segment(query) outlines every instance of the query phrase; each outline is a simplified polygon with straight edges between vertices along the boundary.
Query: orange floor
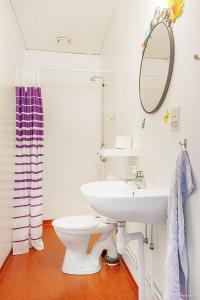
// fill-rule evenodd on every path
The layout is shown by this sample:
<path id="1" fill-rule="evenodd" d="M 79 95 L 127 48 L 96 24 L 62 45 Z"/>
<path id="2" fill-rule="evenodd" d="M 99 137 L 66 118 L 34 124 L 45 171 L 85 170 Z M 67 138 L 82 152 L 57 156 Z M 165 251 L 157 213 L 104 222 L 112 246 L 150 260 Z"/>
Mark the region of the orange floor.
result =
<path id="1" fill-rule="evenodd" d="M 60 271 L 64 254 L 64 247 L 58 239 L 50 226 L 45 226 L 44 232 L 45 250 L 40 252 L 38 252 L 31 250 L 28 254 L 16 256 L 11 256 L 6 266 L 0 276 L 0 299 L 5 300 L 77 300 L 137 300 L 135 289 L 130 277 L 123 264 L 114 268 L 103 265 L 102 271 L 94 275 L 80 276 L 75 276 L 64 274 Z"/>

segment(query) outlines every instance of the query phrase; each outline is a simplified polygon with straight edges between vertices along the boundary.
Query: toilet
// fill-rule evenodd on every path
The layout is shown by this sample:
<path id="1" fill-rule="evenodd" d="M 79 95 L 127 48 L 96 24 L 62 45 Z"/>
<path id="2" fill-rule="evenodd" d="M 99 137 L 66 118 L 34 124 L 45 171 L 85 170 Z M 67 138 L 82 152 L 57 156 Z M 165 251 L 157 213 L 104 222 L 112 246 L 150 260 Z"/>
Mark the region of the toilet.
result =
<path id="1" fill-rule="evenodd" d="M 100 258 L 103 250 L 107 250 L 107 257 L 110 262 L 118 262 L 118 255 L 115 243 L 113 239 L 113 232 L 114 226 L 112 223 L 108 224 L 102 218 L 91 215 L 80 215 L 78 216 L 71 216 L 57 219 L 52 222 L 55 232 L 66 248 L 64 260 L 62 268 L 62 272 L 69 274 L 79 275 L 92 274 L 98 272 L 101 268 Z M 100 232 L 101 236 L 94 245 L 90 253 L 87 253 L 87 249 L 88 245 L 91 235 L 95 234 Z"/>

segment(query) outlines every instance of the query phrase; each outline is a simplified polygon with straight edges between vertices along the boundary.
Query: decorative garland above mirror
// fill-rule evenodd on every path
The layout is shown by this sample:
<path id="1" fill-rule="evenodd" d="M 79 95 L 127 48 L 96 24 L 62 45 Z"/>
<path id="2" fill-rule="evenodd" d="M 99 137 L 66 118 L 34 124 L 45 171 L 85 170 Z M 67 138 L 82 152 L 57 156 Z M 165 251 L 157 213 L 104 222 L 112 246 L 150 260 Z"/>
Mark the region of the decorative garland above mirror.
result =
<path id="1" fill-rule="evenodd" d="M 161 9 L 160 7 L 157 7 L 155 11 L 154 16 L 150 24 L 150 26 L 148 32 L 146 32 L 145 36 L 146 38 L 142 46 L 145 47 L 150 34 L 156 25 L 161 22 L 164 22 L 166 25 L 171 26 L 172 23 L 175 23 L 178 18 L 182 16 L 184 5 L 184 0 L 169 0 L 168 4 L 168 8 Z"/>
<path id="2" fill-rule="evenodd" d="M 183 13 L 184 1 L 185 0 L 169 0 L 168 7 L 168 8 L 170 12 L 170 17 L 172 22 L 175 23 L 178 18 L 181 17 L 182 13 Z"/>
<path id="3" fill-rule="evenodd" d="M 154 15 L 149 27 L 149 31 L 146 34 L 146 38 L 143 44 L 143 48 L 145 48 L 147 44 L 149 37 L 153 30 L 158 24 L 162 22 L 166 24 L 167 26 L 171 26 L 172 21 L 171 17 L 171 13 L 169 9 L 166 8 L 162 10 L 161 9 L 160 7 L 157 7 L 155 11 Z"/>

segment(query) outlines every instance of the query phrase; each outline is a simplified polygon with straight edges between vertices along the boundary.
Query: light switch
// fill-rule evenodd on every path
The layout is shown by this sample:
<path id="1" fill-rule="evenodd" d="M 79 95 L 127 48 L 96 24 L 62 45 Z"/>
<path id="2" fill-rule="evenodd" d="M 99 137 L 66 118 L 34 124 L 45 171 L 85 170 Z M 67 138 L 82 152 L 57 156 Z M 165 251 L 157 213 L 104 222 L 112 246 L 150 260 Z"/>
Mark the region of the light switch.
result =
<path id="1" fill-rule="evenodd" d="M 181 111 L 180 107 L 175 107 L 177 108 L 172 108 L 171 113 L 171 130 L 174 131 L 179 131 L 180 129 L 180 109 Z"/>

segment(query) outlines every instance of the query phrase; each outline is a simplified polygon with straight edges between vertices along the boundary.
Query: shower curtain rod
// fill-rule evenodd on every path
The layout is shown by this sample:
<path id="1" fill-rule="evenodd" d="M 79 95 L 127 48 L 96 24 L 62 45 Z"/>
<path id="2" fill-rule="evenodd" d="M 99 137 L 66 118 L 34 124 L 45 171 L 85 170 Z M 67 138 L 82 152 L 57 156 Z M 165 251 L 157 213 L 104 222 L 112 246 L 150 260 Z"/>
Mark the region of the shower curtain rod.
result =
<path id="1" fill-rule="evenodd" d="M 36 66 L 27 66 L 21 65 L 23 66 L 19 66 L 24 69 L 29 69 L 50 70 L 64 71 L 69 72 L 75 72 L 92 73 L 96 73 L 100 74 L 105 73 L 103 74 L 108 73 L 106 74 L 112 73 L 108 71 L 92 70 L 88 70 L 76 69 L 60 68 L 56 67 L 52 67 Z"/>

